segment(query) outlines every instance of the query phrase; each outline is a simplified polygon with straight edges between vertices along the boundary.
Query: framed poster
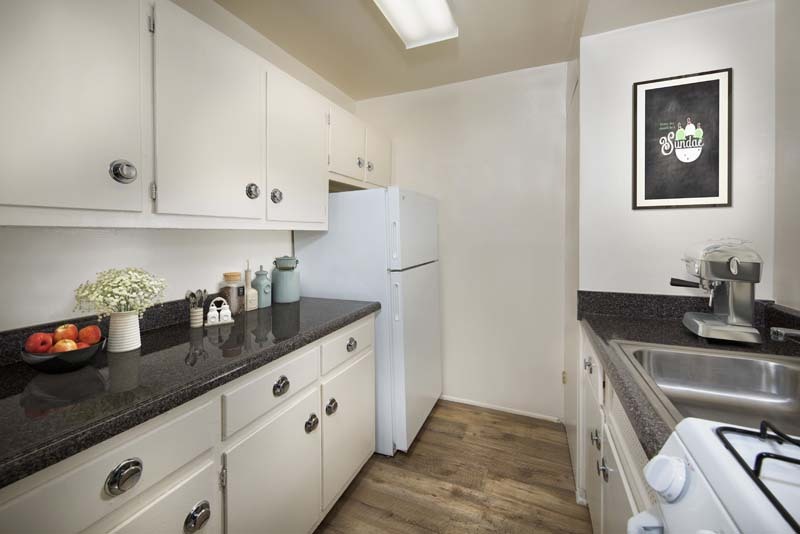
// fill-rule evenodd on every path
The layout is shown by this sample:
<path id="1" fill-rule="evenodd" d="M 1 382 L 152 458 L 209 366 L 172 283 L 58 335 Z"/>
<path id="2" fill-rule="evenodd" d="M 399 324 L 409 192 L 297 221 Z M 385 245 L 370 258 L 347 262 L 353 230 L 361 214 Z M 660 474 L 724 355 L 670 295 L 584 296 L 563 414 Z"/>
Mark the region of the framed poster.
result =
<path id="1" fill-rule="evenodd" d="M 731 206 L 731 125 L 732 69 L 719 70 L 635 83 L 633 87 L 633 209 L 726 206 Z"/>

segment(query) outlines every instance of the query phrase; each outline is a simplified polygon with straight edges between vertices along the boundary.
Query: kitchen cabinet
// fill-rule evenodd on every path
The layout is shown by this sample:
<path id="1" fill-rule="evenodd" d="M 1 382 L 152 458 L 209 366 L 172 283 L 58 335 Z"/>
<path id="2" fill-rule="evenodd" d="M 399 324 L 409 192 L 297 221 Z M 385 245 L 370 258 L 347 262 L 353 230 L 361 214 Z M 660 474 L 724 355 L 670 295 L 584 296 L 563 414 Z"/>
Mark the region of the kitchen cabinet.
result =
<path id="1" fill-rule="evenodd" d="M 380 186 L 387 187 L 391 184 L 392 164 L 392 152 L 390 139 L 372 128 L 367 128 L 366 133 L 366 165 L 365 180 L 369 183 Z"/>
<path id="2" fill-rule="evenodd" d="M 642 473 L 647 457 L 623 408 L 611 384 L 607 382 L 602 363 L 595 352 L 586 332 L 581 337 L 580 355 L 582 366 L 579 394 L 578 436 L 581 460 L 578 464 L 578 493 L 583 495 L 589 508 L 594 534 L 613 534 L 626 531 L 627 521 L 633 515 L 652 506 L 653 502 L 644 482 Z"/>
<path id="3" fill-rule="evenodd" d="M 627 520 L 638 512 L 625 480 L 625 474 L 622 469 L 622 463 L 616 449 L 609 426 L 605 426 L 603 431 L 602 448 L 602 456 L 600 466 L 603 481 L 602 498 L 602 528 L 601 533 L 607 534 L 627 532 Z"/>
<path id="4" fill-rule="evenodd" d="M 322 382 L 323 424 L 322 450 L 323 454 L 323 507 L 329 507 L 349 483 L 352 477 L 375 450 L 375 388 L 374 355 L 370 350 Z"/>
<path id="5" fill-rule="evenodd" d="M 166 214 L 259 219 L 265 219 L 266 103 L 266 66 L 261 58 L 168 0 L 157 0 L 155 5 L 154 64 L 154 99 L 156 212 Z"/>
<path id="6" fill-rule="evenodd" d="M 224 464 L 227 471 L 225 524 L 227 532 L 239 533 L 264 532 L 302 533 L 311 531 L 317 523 L 321 512 L 321 430 L 319 426 L 320 395 L 318 388 L 307 392 L 279 415 L 259 428 L 224 453 Z"/>
<path id="7" fill-rule="evenodd" d="M 188 477 L 167 490 L 153 501 L 144 506 L 121 524 L 110 530 L 110 534 L 140 534 L 146 532 L 164 534 L 184 534 L 188 532 L 202 532 L 202 534 L 214 534 L 221 533 L 220 522 L 216 516 L 221 514 L 221 508 L 218 496 L 219 492 L 216 486 L 218 472 L 214 464 L 209 461 Z"/>
<path id="8" fill-rule="evenodd" d="M 143 67 L 140 40 L 146 20 L 138 0 L 79 0 L 67 2 L 60 0 L 5 0 L 0 5 L 0 69 L 4 75 L 0 87 L 0 204 L 16 206 L 70 208 L 94 210 L 142 211 L 142 89 L 139 70 Z M 116 166 L 119 182 L 111 177 L 112 162 L 129 162 Z"/>
<path id="9" fill-rule="evenodd" d="M 601 450 L 603 425 L 601 408 L 591 383 L 588 369 L 585 369 L 581 380 L 582 393 L 583 436 L 583 471 L 585 475 L 584 489 L 590 513 L 593 531 L 597 533 L 601 533 L 602 506 L 601 497 L 602 486 L 599 468 L 601 464 Z"/>
<path id="10" fill-rule="evenodd" d="M 332 105 L 329 114 L 329 156 L 328 171 L 358 180 L 364 180 L 366 128 L 363 123 L 356 117 L 340 107 Z"/>
<path id="11" fill-rule="evenodd" d="M 323 222 L 327 221 L 328 177 L 327 173 L 328 129 L 326 122 L 329 105 L 327 100 L 317 93 L 277 68 L 269 68 L 267 75 L 267 216 L 271 221 L 303 222 Z"/>
<path id="12" fill-rule="evenodd" d="M 191 513 L 199 524 L 210 515 L 198 532 L 206 534 L 263 532 L 302 533 L 313 531 L 372 454 L 375 436 L 374 315 L 370 315 L 180 406 L 0 490 L 0 533 L 47 532 L 97 534 L 101 533 L 182 532 Z M 102 489 L 123 464 L 137 459 L 141 476 L 122 492 L 113 496 Z M 323 359 L 328 361 L 325 374 L 320 376 Z"/>

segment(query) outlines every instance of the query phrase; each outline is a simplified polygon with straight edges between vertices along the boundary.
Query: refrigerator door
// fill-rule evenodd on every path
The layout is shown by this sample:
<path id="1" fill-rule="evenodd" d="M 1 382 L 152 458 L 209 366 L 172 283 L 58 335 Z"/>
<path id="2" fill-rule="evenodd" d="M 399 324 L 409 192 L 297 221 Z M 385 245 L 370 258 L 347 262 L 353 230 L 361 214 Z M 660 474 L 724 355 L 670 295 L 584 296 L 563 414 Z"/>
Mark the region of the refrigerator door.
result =
<path id="1" fill-rule="evenodd" d="M 391 296 L 392 368 L 394 391 L 394 437 L 396 449 L 407 451 L 442 392 L 442 360 L 440 330 L 439 282 L 439 262 L 434 262 L 401 272 L 391 272 Z"/>
<path id="2" fill-rule="evenodd" d="M 388 222 L 389 270 L 401 270 L 438 260 L 437 202 L 433 198 L 417 193 L 390 187 L 387 193 L 387 197 L 389 218 Z"/>

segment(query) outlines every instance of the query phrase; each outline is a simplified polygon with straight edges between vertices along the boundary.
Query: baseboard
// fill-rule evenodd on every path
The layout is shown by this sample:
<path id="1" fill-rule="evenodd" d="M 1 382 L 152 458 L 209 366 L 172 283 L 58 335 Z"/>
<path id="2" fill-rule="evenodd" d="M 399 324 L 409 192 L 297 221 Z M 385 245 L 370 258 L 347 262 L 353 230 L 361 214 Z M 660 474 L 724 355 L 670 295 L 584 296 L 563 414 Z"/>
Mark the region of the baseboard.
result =
<path id="1" fill-rule="evenodd" d="M 588 506 L 588 502 L 586 498 L 585 493 L 584 491 L 580 489 L 576 489 L 576 503 L 583 506 Z"/>
<path id="2" fill-rule="evenodd" d="M 520 415 L 552 422 L 561 423 L 560 419 L 556 417 L 510 408 L 500 406 L 456 397 L 448 395 L 442 395 L 439 397 L 443 400 L 479 407 L 490 409 L 513 414 Z"/>

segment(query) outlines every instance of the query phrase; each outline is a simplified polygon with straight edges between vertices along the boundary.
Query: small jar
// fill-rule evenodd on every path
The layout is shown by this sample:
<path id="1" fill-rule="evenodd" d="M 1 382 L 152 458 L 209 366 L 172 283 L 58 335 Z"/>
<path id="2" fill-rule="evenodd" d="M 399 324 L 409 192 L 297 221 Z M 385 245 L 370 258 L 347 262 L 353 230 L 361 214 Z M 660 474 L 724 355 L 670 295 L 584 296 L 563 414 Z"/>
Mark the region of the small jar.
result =
<path id="1" fill-rule="evenodd" d="M 223 274 L 224 282 L 219 294 L 227 301 L 231 315 L 237 315 L 244 311 L 245 299 L 245 287 L 242 281 L 240 272 L 227 272 Z"/>

